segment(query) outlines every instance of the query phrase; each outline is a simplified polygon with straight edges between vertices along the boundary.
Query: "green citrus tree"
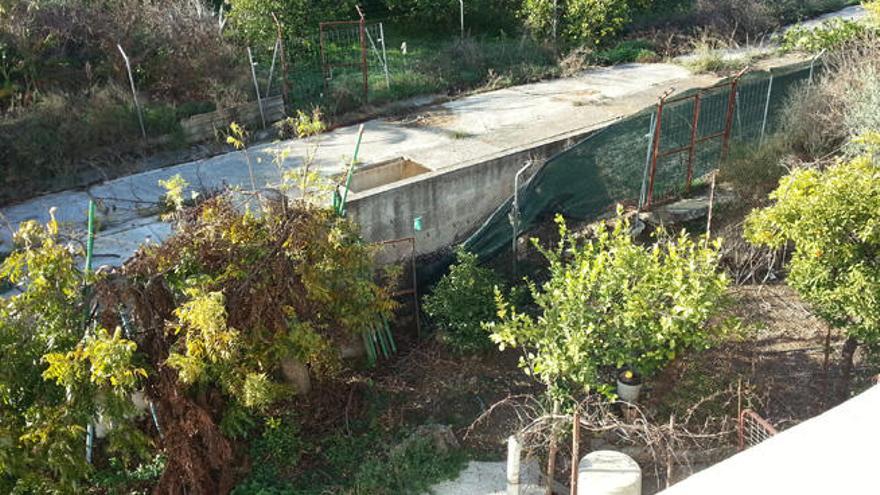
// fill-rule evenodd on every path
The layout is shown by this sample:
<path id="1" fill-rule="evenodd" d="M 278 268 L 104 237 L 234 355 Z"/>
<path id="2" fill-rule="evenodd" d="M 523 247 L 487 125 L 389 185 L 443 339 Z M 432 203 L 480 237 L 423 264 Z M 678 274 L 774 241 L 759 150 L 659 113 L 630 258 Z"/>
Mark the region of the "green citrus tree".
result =
<path id="1" fill-rule="evenodd" d="M 477 256 L 464 250 L 456 253 L 457 262 L 450 267 L 449 271 L 437 284 L 429 295 L 424 298 L 424 311 L 438 327 L 439 337 L 442 342 L 457 352 L 466 353 L 484 350 L 492 346 L 488 333 L 482 328 L 481 323 L 494 321 L 496 317 L 494 297 L 495 288 L 503 285 L 501 277 L 491 269 L 479 266 Z"/>
<path id="2" fill-rule="evenodd" d="M 778 248 L 791 242 L 795 249 L 788 266 L 787 282 L 831 325 L 845 329 L 847 337 L 843 350 L 844 391 L 851 371 L 854 354 L 860 344 L 875 346 L 880 344 L 880 231 L 880 169 L 877 162 L 877 153 L 880 148 L 880 134 L 872 133 L 856 141 L 864 150 L 854 158 L 840 161 L 826 169 L 799 169 L 782 178 L 777 189 L 770 194 L 773 205 L 753 212 L 747 219 L 745 234 L 750 243 Z"/>
<path id="3" fill-rule="evenodd" d="M 557 220 L 561 239 L 555 249 L 539 248 L 549 262 L 550 278 L 543 285 L 530 284 L 530 290 L 538 310 L 535 316 L 518 311 L 498 293 L 497 300 L 500 322 L 487 324 L 493 340 L 502 347 L 522 348 L 521 368 L 547 385 L 550 394 L 596 392 L 613 395 L 605 372 L 624 366 L 631 366 L 644 375 L 650 375 L 661 369 L 683 351 L 708 347 L 718 327 L 709 323 L 719 308 L 728 284 L 726 276 L 718 270 L 720 243 L 696 242 L 683 233 L 675 238 L 660 237 L 652 246 L 640 246 L 631 238 L 629 221 L 619 218 L 612 230 L 599 229 L 595 238 L 581 245 L 570 235 L 560 216 Z"/>

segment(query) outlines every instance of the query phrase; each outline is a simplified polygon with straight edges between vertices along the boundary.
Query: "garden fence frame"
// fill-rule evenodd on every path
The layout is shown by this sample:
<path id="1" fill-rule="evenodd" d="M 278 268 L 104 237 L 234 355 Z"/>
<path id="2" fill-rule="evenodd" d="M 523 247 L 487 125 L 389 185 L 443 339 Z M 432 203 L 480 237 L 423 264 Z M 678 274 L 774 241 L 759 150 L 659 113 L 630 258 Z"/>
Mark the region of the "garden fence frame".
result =
<path id="1" fill-rule="evenodd" d="M 691 94 L 679 96 L 669 99 L 667 94 L 662 95 L 658 103 L 654 121 L 650 153 L 650 163 L 647 176 L 647 191 L 642 208 L 650 209 L 654 201 L 654 188 L 659 163 L 662 159 L 687 153 L 684 192 L 690 192 L 693 180 L 694 166 L 699 146 L 709 141 L 718 139 L 722 140 L 721 160 L 726 159 L 729 152 L 731 134 L 736 110 L 738 80 L 748 71 L 744 69 L 731 79 L 707 88 L 702 88 Z M 675 144 L 664 150 L 664 111 L 667 106 L 678 106 L 690 104 L 693 108 L 689 131 L 689 138 L 687 144 Z M 728 92 L 726 109 L 722 128 L 701 136 L 700 128 L 703 108 L 702 104 L 706 95 Z"/>
<path id="2" fill-rule="evenodd" d="M 360 68 L 363 79 L 363 84 L 364 102 L 368 101 L 369 95 L 369 69 L 367 55 L 367 43 L 366 20 L 362 10 L 356 6 L 360 19 L 355 21 L 338 21 L 320 22 L 319 27 L 320 50 L 322 65 L 322 73 L 324 80 L 325 93 L 329 87 L 329 82 L 332 78 L 334 68 Z M 349 62 L 345 61 L 337 62 L 328 59 L 328 51 L 327 47 L 326 34 L 336 28 L 345 27 L 347 26 L 357 26 L 360 52 L 360 58 L 358 62 Z"/>
<path id="3" fill-rule="evenodd" d="M 777 434 L 779 432 L 770 423 L 755 412 L 749 409 L 745 409 L 739 414 L 738 421 L 738 438 L 739 450 L 742 451 L 748 447 L 752 447 Z"/>
<path id="4" fill-rule="evenodd" d="M 405 237 L 403 238 L 381 241 L 374 243 L 380 250 L 399 245 L 409 244 L 408 254 L 410 267 L 410 277 L 412 285 L 409 287 L 405 286 L 399 287 L 391 294 L 393 298 L 404 298 L 408 296 L 412 296 L 413 311 L 417 334 L 417 338 L 421 340 L 421 319 L 419 297 L 417 268 L 416 243 L 415 237 Z M 395 261 L 388 264 L 401 263 L 400 257 L 392 256 Z"/>

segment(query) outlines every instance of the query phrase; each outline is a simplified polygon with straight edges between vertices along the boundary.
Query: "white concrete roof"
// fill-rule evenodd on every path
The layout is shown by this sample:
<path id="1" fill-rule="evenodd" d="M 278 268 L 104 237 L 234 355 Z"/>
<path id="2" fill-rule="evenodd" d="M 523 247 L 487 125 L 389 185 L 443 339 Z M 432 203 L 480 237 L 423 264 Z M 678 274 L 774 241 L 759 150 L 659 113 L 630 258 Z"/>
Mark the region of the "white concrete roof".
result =
<path id="1" fill-rule="evenodd" d="M 873 494 L 880 493 L 880 463 L 877 458 L 880 444 L 880 385 L 875 387 L 818 416 L 785 431 L 716 465 L 698 473 L 662 492 L 661 495 L 784 495 Z"/>

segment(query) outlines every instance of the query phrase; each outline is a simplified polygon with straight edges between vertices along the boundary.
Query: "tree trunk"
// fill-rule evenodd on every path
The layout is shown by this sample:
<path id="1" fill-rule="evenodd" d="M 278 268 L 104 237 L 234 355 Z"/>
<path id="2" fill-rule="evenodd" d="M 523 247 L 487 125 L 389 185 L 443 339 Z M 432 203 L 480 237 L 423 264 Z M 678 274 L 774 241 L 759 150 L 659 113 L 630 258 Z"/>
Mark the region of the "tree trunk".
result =
<path id="1" fill-rule="evenodd" d="M 854 356 L 859 344 L 857 340 L 852 337 L 847 337 L 841 353 L 841 380 L 839 385 L 838 396 L 841 401 L 845 400 L 849 397 L 851 381 L 851 377 L 854 364 Z"/>

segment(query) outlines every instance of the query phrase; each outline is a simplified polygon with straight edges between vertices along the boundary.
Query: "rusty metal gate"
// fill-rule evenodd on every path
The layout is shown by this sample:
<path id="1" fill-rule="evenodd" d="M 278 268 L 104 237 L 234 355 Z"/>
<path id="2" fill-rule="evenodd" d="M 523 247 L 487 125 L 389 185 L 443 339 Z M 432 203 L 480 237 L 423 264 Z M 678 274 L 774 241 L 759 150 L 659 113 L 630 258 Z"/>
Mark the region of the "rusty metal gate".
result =
<path id="1" fill-rule="evenodd" d="M 336 69 L 360 69 L 362 77 L 364 102 L 368 99 L 369 89 L 369 80 L 367 52 L 367 37 L 366 22 L 363 12 L 360 8 L 356 6 L 360 19 L 353 21 L 342 21 L 320 22 L 319 27 L 320 50 L 325 93 L 328 92 L 330 83 L 334 78 Z"/>
<path id="2" fill-rule="evenodd" d="M 655 182 L 680 184 L 679 188 L 668 189 L 658 196 L 663 197 L 690 191 L 697 166 L 705 162 L 715 165 L 728 154 L 736 107 L 737 88 L 742 72 L 729 81 L 685 95 L 672 98 L 663 95 L 658 103 L 653 128 L 652 145 L 645 207 L 649 209 L 655 198 Z"/>

